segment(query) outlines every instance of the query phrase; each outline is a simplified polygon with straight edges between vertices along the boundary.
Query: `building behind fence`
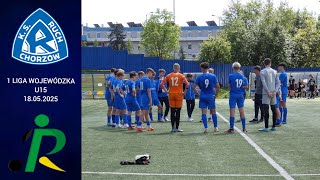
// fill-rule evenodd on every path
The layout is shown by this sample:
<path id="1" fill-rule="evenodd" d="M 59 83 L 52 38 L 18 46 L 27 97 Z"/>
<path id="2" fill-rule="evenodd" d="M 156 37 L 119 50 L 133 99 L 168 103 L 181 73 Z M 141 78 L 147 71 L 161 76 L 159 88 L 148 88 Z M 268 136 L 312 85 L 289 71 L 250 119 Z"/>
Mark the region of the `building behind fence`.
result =
<path id="1" fill-rule="evenodd" d="M 164 69 L 168 72 L 171 72 L 174 63 L 179 63 L 181 67 L 181 71 L 185 73 L 200 72 L 199 62 L 195 61 L 177 60 L 162 60 L 158 57 L 146 57 L 142 54 L 128 54 L 127 50 L 121 51 L 112 50 L 110 47 L 82 47 L 82 70 L 90 70 L 90 73 L 86 73 L 82 75 L 82 81 L 83 93 L 93 97 L 103 97 L 104 89 L 104 84 L 103 86 L 104 79 L 107 73 L 99 72 L 93 72 L 96 70 L 109 70 L 112 68 L 119 68 L 123 69 L 127 72 L 132 71 L 144 71 L 148 68 L 153 68 L 157 72 L 158 69 Z M 232 73 L 232 65 L 230 64 L 214 63 L 209 66 L 215 69 L 215 73 L 223 86 L 226 87 L 228 84 L 228 75 Z M 309 68 L 288 68 L 287 71 L 290 72 L 313 72 L 317 71 L 320 72 L 320 67 L 313 67 Z M 253 70 L 253 66 L 242 66 L 242 70 L 247 78 Z"/>

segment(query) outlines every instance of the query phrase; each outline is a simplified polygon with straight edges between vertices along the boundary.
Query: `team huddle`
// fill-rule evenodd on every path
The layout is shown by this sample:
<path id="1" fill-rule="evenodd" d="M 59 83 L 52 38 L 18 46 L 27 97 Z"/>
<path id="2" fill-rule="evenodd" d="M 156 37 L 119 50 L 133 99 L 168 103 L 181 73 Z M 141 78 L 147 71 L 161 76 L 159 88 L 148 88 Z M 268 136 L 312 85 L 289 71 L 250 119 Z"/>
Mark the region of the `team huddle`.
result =
<path id="1" fill-rule="evenodd" d="M 153 120 L 152 111 L 152 106 L 157 106 L 158 110 L 158 122 L 169 121 L 168 115 L 170 109 L 171 132 L 184 132 L 180 127 L 180 116 L 184 98 L 187 104 L 188 114 L 189 121 L 193 121 L 192 114 L 195 104 L 195 95 L 199 96 L 199 107 L 202 112 L 201 120 L 204 126 L 204 133 L 208 132 L 208 119 L 213 121 L 214 132 L 218 132 L 218 122 L 215 99 L 219 92 L 220 84 L 215 74 L 209 72 L 210 68 L 208 62 L 202 62 L 200 66 L 202 73 L 194 82 L 192 74 L 185 75 L 181 73 L 179 64 L 175 63 L 173 66 L 173 72 L 165 76 L 166 71 L 160 68 L 158 77 L 156 79 L 156 73 L 152 68 L 148 68 L 146 72 L 140 71 L 137 73 L 133 71 L 129 73 L 130 78 L 126 81 L 124 79 L 124 70 L 111 68 L 111 73 L 106 79 L 106 90 L 105 95 L 108 105 L 107 122 L 107 126 L 118 128 L 126 128 L 130 130 L 136 129 L 139 132 L 152 131 L 156 130 L 150 125 Z M 255 106 L 256 117 L 250 122 L 261 122 L 257 119 L 259 108 L 261 111 L 261 119 L 265 121 L 265 128 L 258 130 L 263 131 L 269 131 L 268 125 L 269 113 L 269 104 L 273 113 L 273 124 L 271 130 L 275 130 L 276 126 L 287 121 L 280 121 L 280 113 L 277 112 L 277 102 L 285 102 L 286 91 L 279 95 L 282 89 L 287 84 L 286 79 L 281 80 L 281 87 L 276 71 L 271 68 L 271 60 L 266 58 L 265 63 L 266 68 L 261 71 L 261 84 L 258 88 L 262 88 L 261 94 L 256 93 Z M 236 62 L 232 66 L 234 73 L 229 75 L 230 95 L 229 99 L 230 115 L 230 128 L 224 132 L 229 133 L 234 133 L 235 110 L 238 106 L 242 127 L 242 131 L 247 133 L 246 126 L 246 121 L 244 109 L 246 90 L 249 87 L 247 78 L 245 78 L 242 72 L 240 63 Z M 132 125 L 132 112 L 135 112 L 135 118 L 136 128 Z M 143 122 L 147 124 L 147 129 L 142 126 Z M 211 113 L 207 120 L 207 110 Z M 281 103 L 281 107 L 285 107 L 286 103 Z M 287 112 L 285 108 L 284 114 L 286 118 Z M 162 112 L 165 105 L 165 113 Z M 121 124 L 122 120 L 123 126 Z"/>

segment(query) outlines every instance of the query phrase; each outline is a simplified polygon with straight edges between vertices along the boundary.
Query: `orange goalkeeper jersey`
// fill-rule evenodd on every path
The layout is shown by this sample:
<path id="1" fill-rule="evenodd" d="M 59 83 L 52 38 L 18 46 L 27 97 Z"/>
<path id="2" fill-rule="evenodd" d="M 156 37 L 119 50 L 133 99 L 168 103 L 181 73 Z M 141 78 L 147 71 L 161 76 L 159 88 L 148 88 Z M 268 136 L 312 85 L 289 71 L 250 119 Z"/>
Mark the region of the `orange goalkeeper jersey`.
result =
<path id="1" fill-rule="evenodd" d="M 187 89 L 189 85 L 189 83 L 183 74 L 179 73 L 175 73 L 173 72 L 169 74 L 168 74 L 162 82 L 161 84 L 161 88 L 167 81 L 169 85 L 169 94 L 182 94 L 183 92 L 183 82 L 186 86 Z"/>

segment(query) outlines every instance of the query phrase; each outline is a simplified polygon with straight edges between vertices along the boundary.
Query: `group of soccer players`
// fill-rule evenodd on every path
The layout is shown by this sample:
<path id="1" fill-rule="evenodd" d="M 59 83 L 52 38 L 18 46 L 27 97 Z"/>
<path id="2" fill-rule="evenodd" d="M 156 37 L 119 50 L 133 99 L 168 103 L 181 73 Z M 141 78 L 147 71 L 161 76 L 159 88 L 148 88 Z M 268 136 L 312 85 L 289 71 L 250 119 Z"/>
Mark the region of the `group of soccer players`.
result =
<path id="1" fill-rule="evenodd" d="M 136 130 L 140 132 L 149 131 L 155 130 L 151 125 L 152 119 L 152 107 L 157 105 L 158 111 L 158 121 L 169 121 L 168 114 L 170 108 L 171 132 L 180 132 L 184 131 L 180 127 L 180 119 L 181 109 L 183 105 L 183 99 L 186 99 L 189 120 L 192 121 L 192 114 L 195 103 L 195 95 L 199 95 L 199 107 L 202 112 L 201 120 L 204 126 L 204 133 L 208 133 L 208 126 L 207 111 L 209 108 L 210 114 L 209 118 L 213 120 L 214 132 L 218 132 L 218 120 L 216 110 L 215 97 L 218 95 L 220 87 L 217 77 L 213 73 L 209 73 L 209 64 L 203 61 L 200 66 L 202 73 L 194 82 L 192 74 L 187 74 L 187 78 L 181 73 L 179 64 L 173 64 L 173 72 L 165 76 L 166 71 L 160 68 L 158 78 L 156 78 L 156 73 L 152 68 L 148 68 L 145 73 L 139 70 L 137 78 L 137 73 L 133 71 L 129 73 L 130 79 L 126 81 L 124 79 L 124 71 L 121 69 L 111 69 L 111 73 L 106 79 L 106 92 L 105 94 L 108 106 L 107 121 L 107 126 L 127 128 L 129 130 L 133 130 L 131 115 L 135 111 Z M 230 95 L 229 101 L 230 113 L 230 128 L 224 132 L 230 133 L 234 133 L 235 111 L 236 106 L 238 107 L 242 124 L 242 130 L 246 133 L 246 122 L 244 108 L 245 92 L 248 87 L 248 81 L 244 76 L 242 72 L 240 63 L 236 62 L 232 65 L 234 72 L 229 75 Z M 265 63 L 266 67 L 261 73 L 261 80 L 263 88 L 262 96 L 254 100 L 261 101 L 262 117 L 265 121 L 265 127 L 260 131 L 268 131 L 269 105 L 274 113 L 274 120 L 278 116 L 276 112 L 276 93 L 279 88 L 279 79 L 274 70 L 270 68 L 271 64 L 271 60 L 266 58 Z M 285 106 L 284 91 L 280 97 L 285 116 L 287 112 Z M 282 79 L 280 74 L 281 84 L 281 88 L 287 84 L 286 79 Z M 274 121 L 271 130 L 275 130 L 276 123 L 286 123 L 284 118 L 283 122 L 279 122 Z M 143 122 L 146 122 L 147 128 L 142 127 Z M 120 122 L 121 117 L 124 125 L 122 126 Z M 163 115 L 163 107 L 165 104 L 165 111 Z"/>
<path id="2" fill-rule="evenodd" d="M 133 129 L 131 117 L 132 112 L 135 112 L 135 118 L 137 126 L 136 130 L 142 132 L 146 131 L 142 126 L 143 121 L 147 123 L 148 131 L 152 131 L 155 129 L 151 126 L 152 114 L 151 110 L 152 106 L 158 106 L 158 121 L 169 121 L 167 116 L 169 112 L 169 107 L 171 110 L 171 116 L 172 132 L 182 132 L 183 130 L 179 129 L 181 108 L 182 108 L 182 102 L 189 86 L 188 82 L 184 75 L 180 73 L 180 64 L 174 64 L 172 73 L 164 77 L 165 73 L 163 69 L 159 70 L 159 78 L 155 79 L 156 73 L 152 68 L 148 68 L 145 73 L 141 71 L 137 73 L 139 78 L 135 81 L 137 75 L 136 72 L 129 72 L 130 78 L 128 81 L 124 82 L 124 71 L 121 69 L 111 69 L 111 74 L 106 79 L 106 90 L 105 95 L 108 105 L 107 124 L 108 126 L 128 128 L 129 131 Z M 163 104 L 166 106 L 165 113 L 162 114 Z M 123 122 L 124 126 L 121 125 L 120 118 L 123 118 Z M 183 84 L 186 86 L 184 93 L 183 91 Z"/>

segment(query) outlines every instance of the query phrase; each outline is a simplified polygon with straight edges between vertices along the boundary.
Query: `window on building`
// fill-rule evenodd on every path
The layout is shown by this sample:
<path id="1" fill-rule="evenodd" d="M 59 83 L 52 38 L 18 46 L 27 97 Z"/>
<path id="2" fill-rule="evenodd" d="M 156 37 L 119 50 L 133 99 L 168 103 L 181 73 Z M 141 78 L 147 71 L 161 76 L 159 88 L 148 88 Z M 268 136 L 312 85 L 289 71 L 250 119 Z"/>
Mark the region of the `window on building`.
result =
<path id="1" fill-rule="evenodd" d="M 131 38 L 137 38 L 137 33 L 136 32 L 132 32 L 131 34 Z"/>
<path id="2" fill-rule="evenodd" d="M 188 37 L 192 37 L 192 35 L 191 31 L 188 31 Z"/>
<path id="3" fill-rule="evenodd" d="M 101 38 L 101 33 L 97 33 L 97 38 Z"/>
<path id="4" fill-rule="evenodd" d="M 96 38 L 96 35 L 98 34 L 91 32 L 93 33 L 88 33 L 88 38 Z"/>
<path id="5" fill-rule="evenodd" d="M 190 43 L 188 43 L 188 49 L 192 49 L 192 44 Z"/>

